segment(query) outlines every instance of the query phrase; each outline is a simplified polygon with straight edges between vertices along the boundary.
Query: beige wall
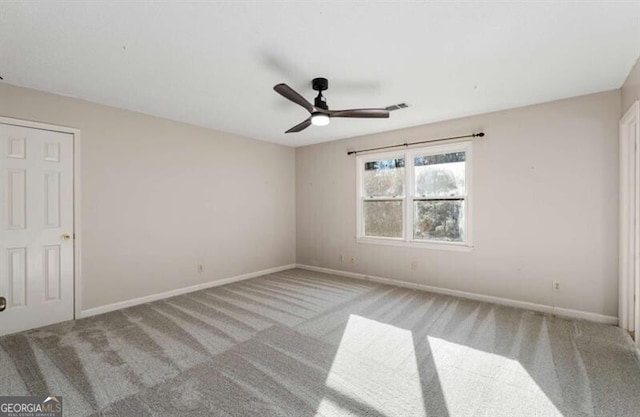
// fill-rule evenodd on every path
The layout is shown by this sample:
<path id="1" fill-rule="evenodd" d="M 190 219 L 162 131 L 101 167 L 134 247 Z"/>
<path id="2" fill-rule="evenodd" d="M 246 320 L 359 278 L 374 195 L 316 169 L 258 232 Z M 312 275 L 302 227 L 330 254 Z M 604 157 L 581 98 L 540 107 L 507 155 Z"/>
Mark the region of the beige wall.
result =
<path id="1" fill-rule="evenodd" d="M 633 82 L 627 82 L 621 91 L 614 91 L 456 120 L 299 148 L 289 148 L 37 91 L 0 84 L 0 115 L 80 128 L 82 135 L 82 161 L 83 309 L 90 308 L 296 262 L 378 276 L 613 316 L 617 315 L 617 123 Z M 474 142 L 474 246 L 471 253 L 383 246 L 355 243 L 355 157 L 346 155 L 347 150 L 481 131 L 488 135 Z M 551 292 L 551 281 L 561 281 L 562 292 Z M 357 263 L 340 262 L 340 255 L 356 256 Z M 205 273 L 196 273 L 197 263 L 205 264 Z"/>
<path id="2" fill-rule="evenodd" d="M 265 269 L 295 263 L 294 149 L 73 99 L 0 83 L 0 115 L 79 128 L 82 140 L 81 156 L 82 264 L 83 310 L 108 304 Z M 204 273 L 197 273 L 197 263 L 204 263 Z"/>
<path id="3" fill-rule="evenodd" d="M 298 148 L 296 152 L 297 263 L 349 271 L 411 282 L 617 317 L 618 143 L 618 122 L 620 115 L 620 90 L 586 96 L 423 126 Z M 483 130 L 487 135 L 474 141 L 473 156 L 473 251 L 465 252 L 374 245 L 355 242 L 355 157 L 345 155 L 350 150 L 471 133 Z M 355 264 L 340 261 L 340 254 L 357 257 Z M 562 290 L 557 293 L 551 291 L 553 280 L 561 281 Z M 417 270 L 411 270 L 411 262 L 417 262 Z"/>
<path id="4" fill-rule="evenodd" d="M 640 100 L 640 57 L 631 70 L 621 89 L 622 109 L 622 113 L 623 115 L 636 100 Z"/>

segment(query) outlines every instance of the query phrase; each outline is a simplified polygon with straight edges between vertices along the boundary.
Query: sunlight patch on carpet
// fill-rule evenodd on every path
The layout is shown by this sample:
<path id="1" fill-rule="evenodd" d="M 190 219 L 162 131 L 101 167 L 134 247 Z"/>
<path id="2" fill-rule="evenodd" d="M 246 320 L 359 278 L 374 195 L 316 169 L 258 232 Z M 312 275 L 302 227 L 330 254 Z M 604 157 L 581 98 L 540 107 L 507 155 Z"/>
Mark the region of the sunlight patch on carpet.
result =
<path id="1" fill-rule="evenodd" d="M 517 415 L 525 411 L 530 415 L 551 416 L 562 416 L 562 414 L 528 372 L 517 360 L 476 349 L 439 338 L 429 336 L 428 338 L 439 381 L 451 416 L 460 415 L 476 415 L 479 411 L 483 415 L 502 416 Z"/>
<path id="2" fill-rule="evenodd" d="M 320 403 L 317 412 L 322 415 L 342 415 L 364 411 L 370 415 L 426 417 L 420 377 L 417 366 L 413 337 L 411 331 L 352 314 L 349 319 L 325 383 L 331 395 L 325 396 Z M 345 409 L 351 402 L 358 404 L 358 410 L 353 410 L 353 404 Z M 347 398 L 351 401 L 339 401 Z"/>

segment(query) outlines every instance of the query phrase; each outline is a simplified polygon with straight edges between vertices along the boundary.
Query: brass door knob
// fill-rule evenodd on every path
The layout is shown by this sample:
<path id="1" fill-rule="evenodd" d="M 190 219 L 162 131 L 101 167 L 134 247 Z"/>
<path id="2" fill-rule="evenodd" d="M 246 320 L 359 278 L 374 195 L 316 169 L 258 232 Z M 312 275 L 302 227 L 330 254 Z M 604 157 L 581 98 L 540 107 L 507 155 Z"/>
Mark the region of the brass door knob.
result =
<path id="1" fill-rule="evenodd" d="M 63 234 L 61 238 L 66 241 L 66 240 L 70 240 L 71 238 L 72 237 L 68 234 Z"/>

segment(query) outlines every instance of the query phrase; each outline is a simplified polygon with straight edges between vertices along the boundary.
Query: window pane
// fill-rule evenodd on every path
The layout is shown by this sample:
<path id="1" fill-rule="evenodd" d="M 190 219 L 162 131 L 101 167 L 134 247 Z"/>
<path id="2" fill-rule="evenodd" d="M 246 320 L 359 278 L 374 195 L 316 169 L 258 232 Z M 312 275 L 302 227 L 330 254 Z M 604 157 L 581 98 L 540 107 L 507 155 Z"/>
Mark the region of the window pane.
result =
<path id="1" fill-rule="evenodd" d="M 364 222 L 365 236 L 386 237 L 402 237 L 403 225 L 403 201 L 364 201 Z"/>
<path id="2" fill-rule="evenodd" d="M 385 197 L 404 196 L 404 190 L 405 161 L 403 157 L 398 159 L 391 159 L 367 162 L 364 164 L 363 189 L 365 198 L 372 197 Z"/>
<path id="3" fill-rule="evenodd" d="M 414 201 L 414 239 L 427 240 L 450 241 L 464 241 L 464 201 L 455 201 Z"/>
<path id="4" fill-rule="evenodd" d="M 414 158 L 415 174 L 415 195 L 420 196 L 456 196 L 465 194 L 465 152 L 456 152 L 443 154 L 420 156 Z"/>

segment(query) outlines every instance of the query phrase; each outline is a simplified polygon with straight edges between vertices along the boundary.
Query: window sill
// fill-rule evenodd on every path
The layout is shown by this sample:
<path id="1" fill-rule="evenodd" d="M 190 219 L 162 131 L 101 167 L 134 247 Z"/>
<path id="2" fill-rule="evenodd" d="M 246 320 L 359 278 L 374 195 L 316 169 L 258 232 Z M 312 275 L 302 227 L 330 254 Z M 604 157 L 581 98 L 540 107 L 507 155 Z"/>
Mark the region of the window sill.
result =
<path id="1" fill-rule="evenodd" d="M 424 249 L 428 249 L 443 250 L 465 252 L 471 252 L 474 247 L 466 243 L 458 242 L 430 242 L 408 241 L 400 239 L 386 238 L 359 237 L 355 239 L 357 243 L 373 244 L 391 246 L 397 246 Z"/>

